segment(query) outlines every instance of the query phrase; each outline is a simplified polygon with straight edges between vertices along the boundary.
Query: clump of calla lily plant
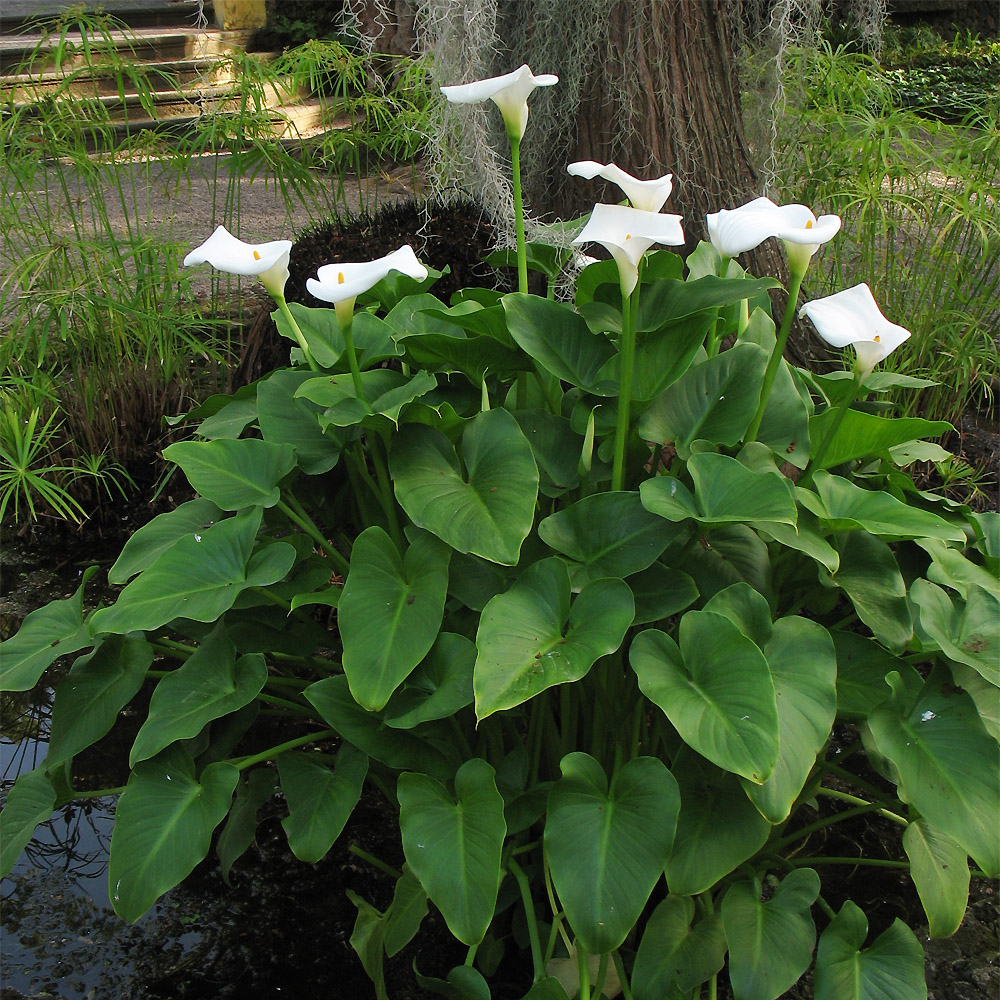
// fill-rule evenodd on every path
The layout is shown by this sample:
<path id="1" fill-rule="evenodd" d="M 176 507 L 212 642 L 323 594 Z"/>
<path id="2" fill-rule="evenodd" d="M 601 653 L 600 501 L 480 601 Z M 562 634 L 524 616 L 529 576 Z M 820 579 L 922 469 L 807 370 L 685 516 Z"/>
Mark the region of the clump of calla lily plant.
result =
<path id="1" fill-rule="evenodd" d="M 843 371 L 807 372 L 782 357 L 808 261 L 839 230 L 840 219 L 762 199 L 708 216 L 710 239 L 682 260 L 682 219 L 664 212 L 672 178 L 639 181 L 612 164 L 580 161 L 569 172 L 618 183 L 632 205 L 597 205 L 574 241 L 612 255 L 581 270 L 572 302 L 527 294 L 528 267 L 553 275 L 562 256 L 523 239 L 517 159 L 532 89 L 557 83 L 524 67 L 514 74 L 443 90 L 450 101 L 494 100 L 504 117 L 514 158 L 519 292 L 461 289 L 446 302 L 433 295 L 435 276 L 405 247 L 373 263 L 322 266 L 308 289 L 333 308 L 284 305 L 283 240 L 251 247 L 220 231 L 186 259 L 261 278 L 276 301 L 277 328 L 294 342 L 289 366 L 189 413 L 190 438 L 166 450 L 198 495 L 137 531 L 107 574 L 122 590 L 113 604 L 84 613 L 84 589 L 31 615 L 0 648 L 3 691 L 30 689 L 62 655 L 74 661 L 56 687 L 48 758 L 14 785 L 0 819 L 5 871 L 54 808 L 103 791 L 78 787 L 73 758 L 104 735 L 143 686 L 152 691 L 117 806 L 109 892 L 121 917 L 134 921 L 214 849 L 227 876 L 252 843 L 257 810 L 279 793 L 290 851 L 311 864 L 331 850 L 362 794 L 378 795 L 398 818 L 404 865 L 384 910 L 362 899 L 352 945 L 384 998 L 383 961 L 403 953 L 425 990 L 456 998 L 488 997 L 494 976 L 525 1000 L 715 998 L 723 969 L 736 1000 L 776 1000 L 810 970 L 818 1000 L 924 1000 L 923 952 L 915 933 L 898 919 L 867 943 L 868 917 L 851 899 L 830 896 L 826 874 L 849 867 L 863 891 L 866 865 L 892 866 L 913 880 L 934 938 L 954 934 L 966 909 L 970 879 L 1000 875 L 997 719 L 1000 520 L 915 486 L 905 467 L 934 449 L 947 424 L 892 415 L 878 396 L 891 386 L 927 384 L 877 367 L 905 337 L 861 286 L 800 306 L 825 341 L 857 355 Z M 731 260 L 769 238 L 786 242 L 791 270 L 788 311 L 776 327 L 766 294 L 778 281 L 749 276 Z M 889 857 L 825 852 L 823 835 L 875 813 L 901 833 Z M 431 906 L 466 950 L 463 964 L 441 968 L 420 942 Z"/>

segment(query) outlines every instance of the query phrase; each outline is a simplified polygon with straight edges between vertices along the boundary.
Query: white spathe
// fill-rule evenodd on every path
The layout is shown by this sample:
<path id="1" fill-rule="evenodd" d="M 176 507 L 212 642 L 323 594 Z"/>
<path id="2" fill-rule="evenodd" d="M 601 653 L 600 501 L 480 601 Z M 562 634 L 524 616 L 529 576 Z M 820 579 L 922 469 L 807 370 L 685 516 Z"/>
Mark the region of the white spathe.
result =
<path id="1" fill-rule="evenodd" d="M 186 267 L 207 262 L 220 271 L 245 276 L 257 276 L 272 297 L 283 298 L 285 285 L 289 276 L 288 265 L 290 251 L 293 245 L 291 240 L 280 240 L 257 244 L 249 244 L 235 237 L 220 225 L 207 240 L 187 254 L 183 262 Z"/>
<path id="2" fill-rule="evenodd" d="M 328 264 L 318 268 L 317 278 L 309 278 L 306 282 L 307 290 L 315 297 L 335 305 L 350 300 L 353 309 L 353 300 L 360 294 L 368 290 L 392 271 L 397 271 L 417 280 L 424 280 L 428 274 L 427 268 L 418 261 L 410 244 L 404 246 L 381 258 L 369 262 Z"/>
<path id="3" fill-rule="evenodd" d="M 439 88 L 449 102 L 467 104 L 493 100 L 500 110 L 503 117 L 508 135 L 515 139 L 520 139 L 525 131 L 528 115 L 528 98 L 537 87 L 552 86 L 558 82 L 558 77 L 551 74 L 534 76 L 526 63 L 511 73 L 462 85 L 444 86 Z"/>
<path id="4" fill-rule="evenodd" d="M 604 246 L 612 255 L 618 265 L 622 292 L 627 298 L 634 289 L 638 280 L 638 264 L 646 250 L 655 243 L 673 246 L 682 245 L 685 239 L 681 225 L 681 216 L 645 211 L 625 206 L 597 204 L 584 228 L 573 241 L 574 245 L 596 242 Z"/>
<path id="5" fill-rule="evenodd" d="M 814 253 L 837 234 L 841 227 L 841 218 L 836 215 L 817 216 L 806 206 L 798 204 L 779 206 L 768 198 L 761 197 L 733 210 L 724 210 L 707 216 L 708 231 L 711 241 L 721 255 L 731 258 L 754 248 L 770 237 L 779 237 L 785 242 L 790 268 L 795 273 L 804 274 Z"/>
<path id="6" fill-rule="evenodd" d="M 799 317 L 808 317 L 823 340 L 835 348 L 853 346 L 857 354 L 856 367 L 863 379 L 879 363 L 911 336 L 910 331 L 887 320 L 879 308 L 868 285 L 862 283 L 827 297 L 810 301 L 800 308 Z"/>
<path id="7" fill-rule="evenodd" d="M 659 213 L 672 190 L 672 174 L 667 174 L 655 179 L 645 180 L 637 178 L 623 170 L 614 163 L 603 164 L 593 160 L 584 160 L 571 163 L 566 167 L 569 174 L 587 179 L 593 179 L 599 176 L 617 185 L 624 193 L 633 207 L 640 210 Z"/>

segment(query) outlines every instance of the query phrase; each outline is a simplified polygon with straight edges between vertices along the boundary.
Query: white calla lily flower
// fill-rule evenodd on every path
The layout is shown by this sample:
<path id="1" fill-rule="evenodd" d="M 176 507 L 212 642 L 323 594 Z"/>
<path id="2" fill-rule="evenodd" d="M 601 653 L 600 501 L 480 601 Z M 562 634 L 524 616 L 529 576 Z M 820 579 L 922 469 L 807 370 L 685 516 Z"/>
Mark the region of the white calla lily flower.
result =
<path id="1" fill-rule="evenodd" d="M 368 290 L 394 270 L 421 281 L 428 276 L 427 268 L 418 261 L 411 246 L 405 245 L 385 256 L 369 262 L 357 263 L 339 263 L 324 265 L 318 268 L 317 278 L 309 278 L 306 282 L 307 290 L 315 297 L 335 305 L 350 300 L 353 308 L 353 300 L 360 294 Z"/>
<path id="2" fill-rule="evenodd" d="M 784 241 L 789 261 L 790 270 L 796 273 L 804 273 L 807 269 L 811 259 L 820 246 L 832 239 L 839 232 L 842 223 L 840 217 L 834 214 L 817 217 L 807 206 L 796 204 L 777 207 L 777 212 L 780 223 L 775 235 Z"/>
<path id="3" fill-rule="evenodd" d="M 243 276 L 257 276 L 272 297 L 283 299 L 285 285 L 289 276 L 288 265 L 292 241 L 280 240 L 257 244 L 249 244 L 230 234 L 221 224 L 206 241 L 188 253 L 183 262 L 186 267 L 207 262 L 220 271 Z"/>
<path id="4" fill-rule="evenodd" d="M 604 164 L 590 160 L 571 162 L 567 167 L 568 174 L 590 180 L 598 176 L 615 184 L 623 191 L 633 208 L 651 212 L 659 212 L 672 191 L 672 174 L 667 174 L 655 179 L 641 180 L 626 172 L 613 163 Z"/>
<path id="5" fill-rule="evenodd" d="M 511 73 L 463 85 L 444 86 L 439 88 L 449 102 L 467 104 L 493 100 L 500 110 L 509 136 L 519 140 L 524 134 L 528 116 L 528 98 L 537 87 L 552 86 L 558 82 L 558 77 L 551 74 L 535 76 L 526 64 Z"/>
<path id="6" fill-rule="evenodd" d="M 910 331 L 887 320 L 879 309 L 868 285 L 862 283 L 830 296 L 808 302 L 799 311 L 799 317 L 808 316 L 820 337 L 831 346 L 839 348 L 853 346 L 856 352 L 856 369 L 864 380 L 874 367 L 911 336 Z"/>
<path id="7" fill-rule="evenodd" d="M 720 255 L 731 258 L 756 247 L 765 240 L 775 235 L 778 227 L 777 205 L 767 197 L 761 197 L 733 210 L 722 210 L 707 216 L 707 226 L 710 239 Z"/>
<path id="8" fill-rule="evenodd" d="M 646 250 L 655 243 L 673 246 L 682 245 L 685 239 L 681 225 L 681 216 L 646 211 L 619 205 L 597 204 L 584 228 L 573 241 L 574 246 L 596 241 L 604 246 L 612 255 L 618 265 L 623 296 L 629 297 L 638 282 L 638 264 Z"/>

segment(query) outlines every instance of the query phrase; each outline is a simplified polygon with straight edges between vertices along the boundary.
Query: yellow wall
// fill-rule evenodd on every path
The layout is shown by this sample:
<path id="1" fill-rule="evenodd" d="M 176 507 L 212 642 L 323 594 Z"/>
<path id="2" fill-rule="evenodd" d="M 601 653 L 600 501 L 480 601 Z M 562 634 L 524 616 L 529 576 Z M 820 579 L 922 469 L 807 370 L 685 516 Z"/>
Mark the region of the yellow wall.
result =
<path id="1" fill-rule="evenodd" d="M 264 27 L 266 23 L 265 0 L 214 0 L 215 19 L 220 28 L 227 30 Z"/>

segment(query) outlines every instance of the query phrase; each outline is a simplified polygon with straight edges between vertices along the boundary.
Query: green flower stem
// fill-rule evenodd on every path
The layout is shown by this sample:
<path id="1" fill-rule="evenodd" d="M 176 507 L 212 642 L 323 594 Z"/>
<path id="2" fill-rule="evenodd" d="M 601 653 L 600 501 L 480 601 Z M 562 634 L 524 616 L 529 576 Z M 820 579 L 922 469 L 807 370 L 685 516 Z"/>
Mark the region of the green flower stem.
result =
<path id="1" fill-rule="evenodd" d="M 356 395 L 362 402 L 367 402 L 365 395 L 353 339 L 353 298 L 350 303 L 351 310 L 337 308 L 337 315 L 345 345 L 345 349 Z"/>
<path id="2" fill-rule="evenodd" d="M 609 956 L 608 953 L 602 953 L 599 965 L 597 978 L 594 985 L 593 994 L 594 1000 L 599 1000 L 602 994 L 607 975 L 608 963 Z"/>
<path id="3" fill-rule="evenodd" d="M 242 771 L 256 764 L 272 759 L 287 751 L 319 741 L 328 737 L 333 737 L 339 735 L 335 729 L 326 729 L 287 741 L 254 755 L 228 761 Z"/>
<path id="4" fill-rule="evenodd" d="M 819 444 L 804 473 L 797 482 L 799 486 L 807 486 L 811 481 L 815 471 L 822 468 L 822 463 L 836 434 L 848 411 L 852 402 L 857 398 L 861 387 L 861 374 L 855 371 L 852 387 L 852 391 L 844 396 L 840 403 L 829 428 L 823 439 Z"/>
<path id="5" fill-rule="evenodd" d="M 572 944 L 563 925 L 563 912 L 559 907 L 556 901 L 546 851 L 543 844 L 542 856 L 543 860 L 543 876 L 546 893 L 553 919 L 553 927 L 558 926 L 559 932 L 564 944 L 568 955 L 572 952 Z M 546 953 L 546 964 L 551 957 L 552 952 L 552 941 Z"/>
<path id="6" fill-rule="evenodd" d="M 285 711 L 290 711 L 294 713 L 312 718 L 314 714 L 313 710 L 307 708 L 303 705 L 275 695 L 261 693 L 256 696 L 260 701 L 270 704 Z"/>
<path id="7" fill-rule="evenodd" d="M 612 491 L 621 491 L 624 487 L 624 465 L 626 455 L 635 362 L 635 327 L 638 305 L 639 281 L 631 297 L 623 297 L 623 325 L 620 349 L 620 387 L 619 391 L 612 475 Z"/>
<path id="8" fill-rule="evenodd" d="M 633 1000 L 631 989 L 619 951 L 616 949 L 611 953 L 618 976 L 622 991 L 623 1000 Z"/>
<path id="9" fill-rule="evenodd" d="M 519 150 L 521 137 L 507 132 L 511 150 L 513 194 L 515 225 L 518 286 L 519 292 L 526 293 L 528 289 L 526 252 Z M 519 372 L 517 376 L 516 409 L 524 409 L 527 405 L 527 373 Z"/>
<path id="10" fill-rule="evenodd" d="M 590 981 L 588 959 L 588 955 L 585 949 L 577 938 L 575 942 L 577 953 L 577 957 L 579 980 L 579 996 L 580 1000 L 590 1000 Z"/>
<path id="11" fill-rule="evenodd" d="M 885 818 L 904 827 L 909 826 L 909 821 L 898 814 L 878 805 L 878 802 L 872 803 L 853 795 L 833 789 L 821 787 L 817 789 L 817 794 L 829 798 L 846 802 L 855 806 L 876 806 L 880 814 Z"/>
<path id="12" fill-rule="evenodd" d="M 361 848 L 356 843 L 351 843 L 348 847 L 349 852 L 367 863 L 389 875 L 397 880 L 402 877 L 402 873 L 368 852 Z"/>
<path id="13" fill-rule="evenodd" d="M 96 789 L 85 791 L 73 791 L 72 798 L 67 801 L 101 798 L 115 795 L 119 795 L 125 791 L 127 786 L 119 786 L 110 788 Z"/>
<path id="14" fill-rule="evenodd" d="M 824 912 L 824 913 L 831 922 L 836 917 L 836 913 L 822 895 L 817 895 L 817 903 Z"/>
<path id="15" fill-rule="evenodd" d="M 523 293 L 528 291 L 527 267 L 522 192 L 519 151 L 520 137 L 507 133 L 511 149 L 513 192 L 518 280 L 518 290 Z"/>
<path id="16" fill-rule="evenodd" d="M 185 661 L 193 654 L 194 650 L 179 650 L 167 645 L 165 639 L 158 642 L 149 642 L 150 647 L 156 652 L 161 654 L 181 661 Z M 147 671 L 147 675 L 164 675 L 171 671 Z"/>
<path id="17" fill-rule="evenodd" d="M 479 947 L 479 943 L 475 943 L 469 947 L 464 964 L 467 967 L 472 967 Z"/>
<path id="18" fill-rule="evenodd" d="M 281 608 L 288 614 L 292 613 L 290 603 L 271 591 L 269 588 L 261 586 L 254 586 L 249 589 L 273 604 Z"/>
<path id="19" fill-rule="evenodd" d="M 862 790 L 874 800 L 879 800 L 882 794 L 875 786 L 865 781 L 846 769 L 827 761 L 821 761 L 818 766 L 824 771 L 838 777 L 855 785 Z M 926 653 L 921 653 L 922 660 L 926 660 Z M 843 754 L 839 754 L 837 759 L 842 759 Z"/>
<path id="20" fill-rule="evenodd" d="M 785 863 L 793 867 L 810 867 L 814 865 L 831 864 L 838 864 L 859 866 L 892 868 L 909 870 L 910 866 L 909 862 L 880 859 L 869 859 L 861 857 L 833 857 L 817 856 L 811 857 L 786 859 Z"/>
<path id="21" fill-rule="evenodd" d="M 375 518 L 368 504 L 367 495 L 361 486 L 366 486 L 372 495 L 381 503 L 380 490 L 368 470 L 364 452 L 360 441 L 354 441 L 344 454 L 353 497 L 359 508 L 362 522 L 369 525 L 375 523 Z"/>
<path id="22" fill-rule="evenodd" d="M 762 384 L 761 395 L 757 410 L 744 438 L 744 443 L 755 441 L 762 421 L 772 386 L 785 349 L 797 305 L 799 291 L 806 271 L 799 274 L 793 272 L 790 277 L 788 301 L 775 346 L 766 368 Z"/>
<path id="23" fill-rule="evenodd" d="M 369 437 L 371 451 L 379 488 L 380 502 L 387 518 L 390 535 L 400 554 L 404 553 L 406 549 L 405 541 L 400 526 L 396 508 L 396 503 L 388 473 L 388 451 L 386 442 L 377 431 L 372 431 Z"/>
<path id="24" fill-rule="evenodd" d="M 196 647 L 165 638 L 161 638 L 155 643 L 151 643 L 154 647 L 161 646 L 188 656 L 192 654 L 196 651 Z"/>
<path id="25" fill-rule="evenodd" d="M 877 804 L 870 804 L 843 810 L 831 816 L 826 817 L 799 829 L 793 833 L 779 839 L 768 845 L 770 851 L 778 851 L 790 845 L 803 840 L 811 834 L 819 830 L 839 822 L 861 815 L 882 810 Z"/>
<path id="26" fill-rule="evenodd" d="M 545 968 L 543 960 L 536 916 L 529 885 L 528 880 L 523 870 L 514 859 L 510 858 L 508 862 L 508 868 L 519 886 L 526 919 L 533 965 L 533 984 L 538 982 L 545 976 Z"/>
<path id="27" fill-rule="evenodd" d="M 346 577 L 350 567 L 349 561 L 326 540 L 304 510 L 300 514 L 295 511 L 289 503 L 279 499 L 276 506 L 295 524 L 313 539 L 326 554 L 341 575 Z M 297 501 L 290 497 L 290 501 L 297 504 Z"/>
<path id="28" fill-rule="evenodd" d="M 289 324 L 300 348 L 311 370 L 318 373 L 322 371 L 312 357 L 304 337 L 288 306 L 284 296 L 273 296 L 281 314 Z"/>

